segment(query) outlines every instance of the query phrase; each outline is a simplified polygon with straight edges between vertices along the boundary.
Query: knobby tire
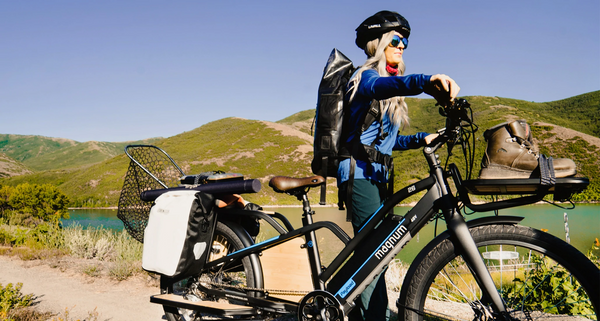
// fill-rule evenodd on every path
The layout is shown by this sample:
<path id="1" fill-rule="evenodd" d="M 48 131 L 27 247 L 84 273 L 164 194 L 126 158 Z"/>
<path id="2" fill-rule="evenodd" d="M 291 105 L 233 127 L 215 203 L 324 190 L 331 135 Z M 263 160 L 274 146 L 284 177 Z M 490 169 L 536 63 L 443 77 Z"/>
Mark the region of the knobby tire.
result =
<path id="1" fill-rule="evenodd" d="M 479 249 L 499 291 L 507 307 L 508 317 L 495 314 L 488 306 L 464 261 L 456 251 L 450 237 L 433 240 L 415 260 L 407 273 L 398 302 L 399 316 L 404 316 L 406 320 L 482 320 L 489 319 L 536 320 L 541 319 L 572 320 L 598 320 L 600 281 L 600 270 L 580 252 L 565 242 L 549 234 L 527 227 L 516 225 L 487 225 L 471 228 L 470 231 Z"/>

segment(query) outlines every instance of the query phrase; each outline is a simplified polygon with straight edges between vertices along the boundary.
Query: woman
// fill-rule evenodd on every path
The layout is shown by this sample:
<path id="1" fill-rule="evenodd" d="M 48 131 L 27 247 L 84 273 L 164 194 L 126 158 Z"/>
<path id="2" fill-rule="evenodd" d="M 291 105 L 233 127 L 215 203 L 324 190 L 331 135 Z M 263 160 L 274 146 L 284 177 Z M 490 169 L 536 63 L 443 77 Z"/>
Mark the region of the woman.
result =
<path id="1" fill-rule="evenodd" d="M 417 95 L 424 92 L 431 95 L 442 105 L 448 105 L 457 95 L 460 88 L 451 78 L 445 75 L 435 75 L 431 76 L 419 74 L 404 76 L 405 66 L 402 57 L 404 51 L 407 47 L 410 28 L 407 20 L 396 12 L 381 11 L 365 20 L 357 29 L 356 45 L 365 51 L 368 58 L 362 67 L 357 70 L 348 84 L 347 98 L 349 105 L 349 135 L 347 146 L 352 157 L 341 161 L 338 170 L 338 184 L 341 191 L 340 195 L 348 195 L 346 199 L 347 208 L 352 215 L 352 222 L 355 234 L 369 217 L 376 211 L 385 200 L 392 150 L 403 150 L 422 147 L 437 136 L 421 132 L 415 135 L 403 136 L 398 134 L 400 127 L 408 124 L 407 106 L 403 96 Z M 367 287 L 356 302 L 356 306 L 349 315 L 349 320 L 389 320 L 388 302 L 384 276 L 385 271 Z M 363 126 L 370 107 L 381 112 L 372 124 Z"/>

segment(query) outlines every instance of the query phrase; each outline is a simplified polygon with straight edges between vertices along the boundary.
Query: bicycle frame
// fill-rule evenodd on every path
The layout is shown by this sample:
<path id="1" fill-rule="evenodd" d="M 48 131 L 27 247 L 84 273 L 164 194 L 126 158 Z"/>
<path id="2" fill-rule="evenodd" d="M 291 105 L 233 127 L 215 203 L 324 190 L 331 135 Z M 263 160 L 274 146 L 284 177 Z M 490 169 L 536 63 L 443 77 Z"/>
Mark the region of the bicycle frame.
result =
<path id="1" fill-rule="evenodd" d="M 209 270 L 240 259 L 245 256 L 255 254 L 301 236 L 305 236 L 311 268 L 314 289 L 327 291 L 335 296 L 346 314 L 353 308 L 355 299 L 374 278 L 383 271 L 388 264 L 401 250 L 437 213 L 442 212 L 456 247 L 462 254 L 484 292 L 485 296 L 497 312 L 504 312 L 504 306 L 471 236 L 466 223 L 458 210 L 458 199 L 451 193 L 447 180 L 448 174 L 444 172 L 434 152 L 442 146 L 444 142 L 438 142 L 434 147 L 424 147 L 423 152 L 430 167 L 430 177 L 403 188 L 392 195 L 384 203 L 360 229 L 352 240 L 337 224 L 330 222 L 319 222 L 313 223 L 311 210 L 306 194 L 302 195 L 304 208 L 303 227 L 283 233 L 283 227 L 273 220 L 268 221 L 280 232 L 280 235 L 229 254 L 224 257 L 206 264 L 205 269 Z M 269 298 L 262 298 L 255 295 L 245 295 L 237 291 L 209 289 L 202 287 L 208 294 L 227 297 L 245 301 L 254 306 L 277 312 L 288 311 L 296 311 L 298 304 Z M 327 228 L 345 244 L 344 248 L 326 269 L 322 271 L 315 231 L 322 228 Z M 404 216 L 392 214 L 394 206 L 408 197 L 422 191 L 427 191 L 417 204 Z M 283 218 L 284 225 L 289 228 L 289 222 Z M 519 219 L 510 220 L 512 224 L 517 223 Z M 528 203 L 523 201 L 520 205 Z"/>

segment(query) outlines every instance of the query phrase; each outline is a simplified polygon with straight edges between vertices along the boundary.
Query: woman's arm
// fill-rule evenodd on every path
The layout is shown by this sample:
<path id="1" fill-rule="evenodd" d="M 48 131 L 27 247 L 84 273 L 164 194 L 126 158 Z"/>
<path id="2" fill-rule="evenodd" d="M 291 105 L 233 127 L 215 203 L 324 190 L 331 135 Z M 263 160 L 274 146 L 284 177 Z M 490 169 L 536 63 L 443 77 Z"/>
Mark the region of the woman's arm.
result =
<path id="1" fill-rule="evenodd" d="M 458 95 L 460 88 L 454 80 L 448 76 L 443 74 L 437 74 L 432 76 L 420 74 L 415 74 L 403 76 L 399 76 L 381 77 L 375 70 L 370 69 L 363 71 L 361 80 L 358 90 L 359 94 L 370 98 L 379 100 L 386 99 L 396 96 L 412 96 L 420 94 L 424 92 L 436 99 L 440 104 L 445 105 L 454 100 Z"/>
<path id="2" fill-rule="evenodd" d="M 363 71 L 362 76 L 357 93 L 370 98 L 379 100 L 386 99 L 397 96 L 412 96 L 420 94 L 424 92 L 424 88 L 429 84 L 431 76 L 420 74 L 416 74 L 404 76 L 399 76 L 381 77 L 375 70 L 370 69 Z"/>
<path id="3" fill-rule="evenodd" d="M 416 149 L 427 145 L 431 143 L 438 135 L 439 134 L 429 134 L 425 132 L 419 132 L 414 135 L 398 135 L 397 140 L 396 138 L 396 143 L 393 149 L 396 150 L 401 150 Z"/>

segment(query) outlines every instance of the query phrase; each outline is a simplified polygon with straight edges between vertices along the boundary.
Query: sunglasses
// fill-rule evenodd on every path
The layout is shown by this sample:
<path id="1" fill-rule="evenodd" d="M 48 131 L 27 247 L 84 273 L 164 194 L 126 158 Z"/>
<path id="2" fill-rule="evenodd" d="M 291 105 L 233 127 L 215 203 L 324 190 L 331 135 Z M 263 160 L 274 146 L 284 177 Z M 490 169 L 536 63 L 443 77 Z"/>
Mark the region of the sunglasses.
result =
<path id="1" fill-rule="evenodd" d="M 394 35 L 389 45 L 391 47 L 393 47 L 398 48 L 401 42 L 403 45 L 404 49 L 407 49 L 408 44 L 408 40 L 407 38 L 403 38 L 397 35 Z"/>

